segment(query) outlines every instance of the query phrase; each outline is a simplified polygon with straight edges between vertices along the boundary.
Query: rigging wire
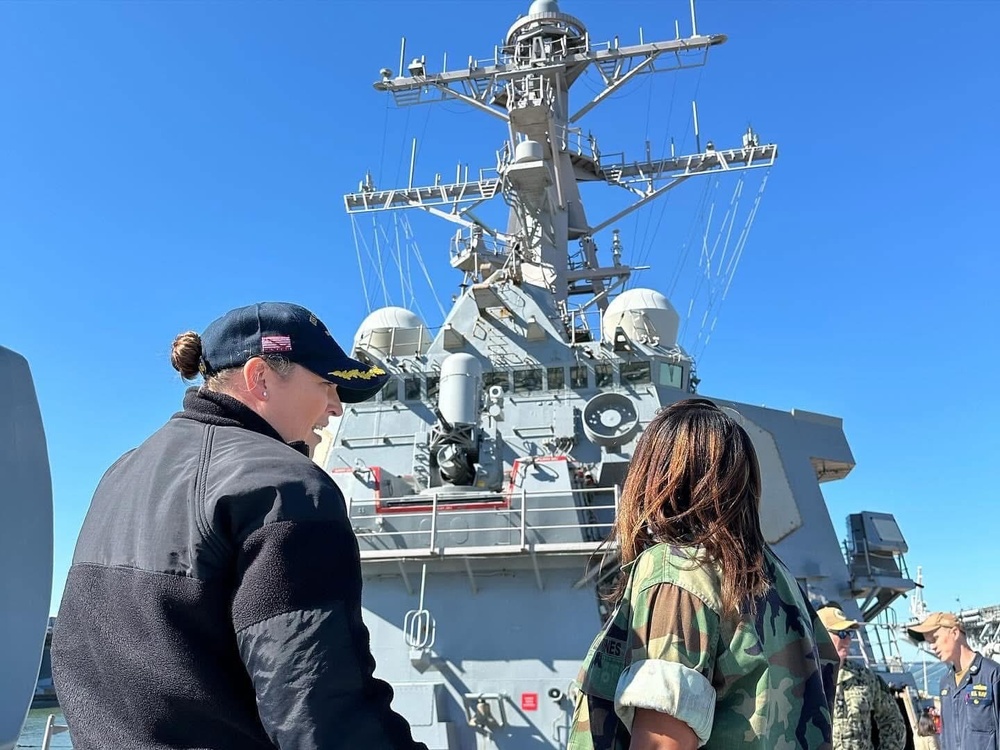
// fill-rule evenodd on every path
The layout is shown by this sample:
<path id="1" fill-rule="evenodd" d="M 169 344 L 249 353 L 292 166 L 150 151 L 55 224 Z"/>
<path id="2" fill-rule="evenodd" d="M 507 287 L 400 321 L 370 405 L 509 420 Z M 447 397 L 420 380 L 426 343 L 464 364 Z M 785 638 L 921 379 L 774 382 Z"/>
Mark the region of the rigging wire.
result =
<path id="1" fill-rule="evenodd" d="M 411 226 L 407 218 L 403 216 L 403 221 L 404 235 L 413 248 L 413 254 L 416 259 L 418 264 L 422 271 L 442 317 L 442 321 L 446 316 L 446 313 L 438 295 L 425 263 L 424 262 L 417 242 Z"/>
<path id="2" fill-rule="evenodd" d="M 403 254 L 405 248 L 400 245 L 398 241 L 398 232 L 396 240 L 393 244 L 394 256 L 399 272 L 400 290 L 400 305 L 405 308 L 406 306 L 406 293 L 407 283 L 403 273 Z M 410 285 L 411 296 L 412 298 L 412 285 Z M 386 242 L 389 243 L 389 239 L 386 235 Z M 385 233 L 385 229 L 383 224 L 383 233 Z"/>
<path id="3" fill-rule="evenodd" d="M 432 109 L 427 106 L 423 126 L 417 140 L 416 150 L 414 154 L 414 165 L 419 157 L 429 123 Z"/>
<path id="4" fill-rule="evenodd" d="M 704 221 L 706 211 L 709 205 L 711 195 L 714 191 L 712 180 L 706 179 L 697 210 L 692 216 L 686 241 L 682 244 L 682 248 L 676 259 L 670 283 L 667 289 L 666 295 L 668 299 L 672 299 L 685 267 L 692 248 L 694 244 L 696 230 Z"/>
<path id="5" fill-rule="evenodd" d="M 648 88 L 648 93 L 646 115 L 644 126 L 644 142 L 649 144 L 649 128 L 651 117 L 651 113 L 653 93 L 655 87 L 655 82 L 651 76 Z M 646 212 L 636 211 L 632 235 L 633 239 L 639 236 L 639 228 L 640 216 Z M 647 215 L 647 222 L 644 231 L 644 236 L 648 229 L 649 219 Z M 668 113 L 667 124 L 665 131 L 669 131 L 669 115 Z M 675 76 L 673 81 L 675 93 L 677 80 Z M 671 99 L 671 111 L 674 102 Z M 628 281 L 625 286 L 627 289 Z"/>
<path id="6" fill-rule="evenodd" d="M 369 283 L 373 275 L 381 288 L 384 304 L 389 305 L 389 295 L 384 272 L 384 260 L 379 235 L 380 228 L 376 214 L 372 213 L 372 229 L 373 243 L 376 249 L 374 256 L 365 239 L 364 233 L 357 230 L 356 219 L 352 214 L 352 223 L 355 228 L 355 245 L 359 248 L 359 241 L 363 245 L 370 264 Z M 387 148 L 388 119 L 389 104 L 387 100 L 385 118 L 383 130 L 383 140 L 378 171 L 377 184 L 381 184 L 381 180 Z M 359 249 L 358 253 L 362 284 L 366 298 L 367 310 L 371 311 L 373 301 L 368 289 L 369 284 L 365 279 L 365 275 Z M 402 162 L 403 154 L 401 145 L 399 160 L 397 164 L 397 181 Z M 410 108 L 407 107 L 406 120 L 407 125 L 410 117 Z"/>
<path id="7" fill-rule="evenodd" d="M 397 168 L 393 184 L 399 184 L 400 174 L 405 156 L 405 139 L 400 138 L 399 158 L 397 162 Z M 406 112 L 402 130 L 404 133 L 408 132 L 410 119 L 411 115 L 412 107 L 406 107 Z M 428 109 L 428 117 L 429 115 L 429 107 Z"/>
<path id="8" fill-rule="evenodd" d="M 670 196 L 669 191 L 661 200 L 660 212 L 652 236 L 647 238 L 648 231 L 644 235 L 634 256 L 635 260 L 634 265 L 644 265 L 651 254 L 662 220 L 665 215 L 667 206 Z M 664 131 L 663 143 L 661 144 L 660 153 L 664 154 L 669 134 L 669 126 L 676 98 L 676 91 L 678 76 L 675 75 L 668 113 L 667 126 Z M 693 116 L 688 118 L 684 134 L 680 142 L 679 147 L 683 153 L 688 138 L 693 128 Z M 704 66 L 699 67 L 694 89 L 693 99 L 697 100 L 703 76 Z M 634 284 L 643 271 L 639 271 L 632 278 Z M 651 215 L 650 220 L 647 224 L 647 231 L 651 220 Z"/>
<path id="9" fill-rule="evenodd" d="M 727 297 L 744 253 L 746 245 L 768 182 L 770 171 L 769 169 L 762 179 L 727 263 L 723 266 L 721 257 L 717 265 L 716 282 L 713 287 L 709 303 L 702 317 L 701 326 L 691 348 L 692 355 L 696 360 L 703 354 L 709 343 L 718 321 L 723 303 Z M 736 215 L 735 209 L 730 220 L 723 251 L 723 258 L 731 239 Z M 734 198 L 738 199 L 737 192 L 741 195 L 744 181 L 741 175 L 741 183 L 734 192 Z"/>
<path id="10" fill-rule="evenodd" d="M 695 312 L 695 307 L 701 297 L 701 290 L 707 281 L 709 287 L 709 296 L 711 296 L 711 289 L 713 282 L 711 277 L 712 269 L 711 262 L 712 258 L 708 251 L 708 237 L 712 230 L 712 223 L 715 212 L 715 201 L 713 198 L 702 236 L 698 265 L 699 272 L 696 277 L 694 288 L 689 299 L 686 315 L 680 330 L 680 336 L 683 337 Z M 718 188 L 718 178 L 716 178 L 715 187 Z"/>
<path id="11" fill-rule="evenodd" d="M 411 225 L 408 216 L 396 214 L 399 224 L 403 225 L 404 237 L 404 242 L 402 247 L 406 249 L 407 267 L 411 300 L 421 317 L 426 321 L 426 317 L 419 307 L 412 283 L 412 278 L 410 259 L 415 256 L 418 264 L 422 270 L 433 298 L 439 309 L 443 320 L 445 316 L 445 312 L 438 296 L 437 291 L 423 260 Z M 428 107 L 422 128 L 417 140 L 416 149 L 413 156 L 414 164 L 419 156 L 429 124 L 432 108 Z"/>
<path id="12" fill-rule="evenodd" d="M 671 196 L 669 192 L 662 199 L 662 205 L 648 246 L 645 245 L 646 239 L 645 233 L 639 247 L 642 252 L 638 258 L 637 265 L 643 265 L 650 254 L 652 245 L 656 239 Z M 666 126 L 663 130 L 663 139 L 658 153 L 662 156 L 665 152 L 670 130 L 670 125 L 676 99 L 677 85 L 679 78 L 675 74 L 672 78 L 672 88 L 666 121 Z M 639 271 L 637 276 L 643 272 Z M 647 231 L 649 225 L 647 221 Z"/>
<path id="13" fill-rule="evenodd" d="M 366 309 L 369 314 L 371 311 L 371 303 L 368 292 L 363 265 L 360 246 L 358 239 L 358 229 L 355 216 L 351 214 L 351 220 L 352 232 L 354 240 L 359 270 L 359 274 L 361 278 L 362 288 L 363 294 L 365 298 Z"/>
<path id="14" fill-rule="evenodd" d="M 702 316 L 701 324 L 696 341 L 700 341 L 708 319 L 716 305 L 721 303 L 718 298 L 721 285 L 720 281 L 725 279 L 727 273 L 732 273 L 733 268 L 731 263 L 724 271 L 723 263 L 732 235 L 732 229 L 738 210 L 739 200 L 744 182 L 744 178 L 741 174 L 731 198 L 729 207 L 720 224 L 719 230 L 712 247 L 711 254 L 703 254 L 704 266 L 704 273 L 699 279 L 699 285 L 695 292 L 696 298 L 703 282 L 707 282 L 708 288 L 708 300 Z M 725 238 L 720 257 L 716 259 L 717 252 L 725 234 Z M 705 237 L 706 241 L 703 251 L 707 251 L 707 238 L 710 229 L 706 227 Z M 713 274 L 713 261 L 715 270 Z"/>
<path id="15" fill-rule="evenodd" d="M 377 230 L 381 233 L 384 245 L 389 248 L 389 257 L 398 267 L 400 279 L 400 306 L 405 307 L 407 282 L 404 278 L 402 268 L 403 268 L 402 257 L 399 244 L 391 241 L 385 227 L 384 222 L 379 222 Z M 388 303 L 395 305 L 395 300 L 390 299 Z"/>
<path id="16" fill-rule="evenodd" d="M 371 313 L 375 291 L 381 288 L 383 303 L 387 306 L 393 302 L 387 281 L 387 273 L 394 263 L 399 273 L 400 293 L 400 305 L 405 308 L 413 307 L 424 318 L 413 283 L 411 259 L 415 257 L 442 317 L 445 318 L 445 311 L 426 265 L 423 259 L 408 217 L 393 210 L 393 238 L 385 225 L 373 212 L 372 219 L 372 245 L 368 244 L 364 232 L 360 231 L 356 216 L 351 216 L 356 253 L 367 310 Z M 381 180 L 387 148 L 388 124 L 388 104 L 383 131 L 383 142 L 378 174 Z M 429 125 L 430 109 L 428 107 L 414 155 L 415 160 Z M 396 170 L 396 183 L 400 179 L 406 155 L 401 145 Z M 409 130 L 411 108 L 407 108 L 403 131 Z M 369 274 L 365 272 L 365 258 L 367 258 Z"/>
<path id="17" fill-rule="evenodd" d="M 373 255 L 371 250 L 365 237 L 365 233 L 358 228 L 355 233 L 357 244 L 359 248 L 363 248 L 371 269 L 367 286 L 366 297 L 370 310 L 374 298 L 373 281 L 379 281 L 381 278 L 381 284 L 384 288 L 384 278 L 381 274 L 381 270 Z M 351 215 L 352 223 L 356 223 L 356 216 Z"/>
<path id="18" fill-rule="evenodd" d="M 726 256 L 732 236 L 733 227 L 739 208 L 739 204 L 745 182 L 743 175 L 740 175 L 733 197 L 730 203 L 730 207 L 728 212 L 730 219 L 725 242 L 723 246 L 723 251 L 719 258 L 718 263 L 721 268 L 726 262 Z"/>
<path id="19" fill-rule="evenodd" d="M 376 268 L 381 286 L 383 295 L 384 305 L 389 306 L 389 297 L 388 290 L 385 278 L 385 271 L 381 247 L 378 234 L 379 227 L 375 215 L 372 216 L 373 239 L 373 243 L 375 247 L 375 255 L 377 259 Z"/>
<path id="20" fill-rule="evenodd" d="M 412 289 L 412 254 L 407 252 L 406 257 L 406 262 L 407 266 L 406 271 L 406 277 L 410 280 L 411 288 L 411 302 L 420 314 L 422 319 L 426 322 L 426 319 L 423 314 L 419 309 L 419 304 Z M 398 237 L 399 216 L 396 217 L 397 233 Z"/>
<path id="21" fill-rule="evenodd" d="M 407 308 L 405 280 L 403 267 L 399 230 L 399 221 L 394 213 L 393 220 L 395 240 L 395 246 L 397 249 L 397 261 L 399 266 L 401 294 L 401 306 Z M 415 301 L 412 286 L 412 282 L 409 283 L 410 289 L 411 303 Z"/>
<path id="22" fill-rule="evenodd" d="M 737 248 L 734 253 L 735 261 L 731 272 L 723 296 L 723 300 L 728 293 L 730 286 L 735 275 L 736 268 L 740 261 L 749 236 L 750 231 L 754 222 L 765 191 L 770 174 L 770 170 L 768 170 L 763 177 L 746 222 L 737 241 Z"/>
<path id="23" fill-rule="evenodd" d="M 386 96 L 383 123 L 383 131 L 382 142 L 379 160 L 379 165 L 376 174 L 377 184 L 381 184 L 382 173 L 386 150 L 387 138 L 389 121 L 390 99 Z"/>

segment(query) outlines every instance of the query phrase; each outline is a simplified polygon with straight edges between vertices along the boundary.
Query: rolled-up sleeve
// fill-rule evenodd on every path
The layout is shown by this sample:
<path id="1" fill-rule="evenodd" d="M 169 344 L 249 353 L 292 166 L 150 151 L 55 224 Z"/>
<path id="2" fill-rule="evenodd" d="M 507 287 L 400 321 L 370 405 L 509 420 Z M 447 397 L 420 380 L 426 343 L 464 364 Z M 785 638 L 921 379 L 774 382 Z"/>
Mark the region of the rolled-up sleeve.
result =
<path id="1" fill-rule="evenodd" d="M 630 666 L 622 673 L 618 683 L 615 698 L 615 710 L 626 727 L 631 729 L 636 709 L 647 709 L 667 714 L 687 724 L 699 738 L 699 746 L 706 744 L 711 734 L 717 697 L 713 684 L 719 635 L 719 617 L 702 600 L 683 588 L 672 584 L 662 583 L 646 589 L 637 599 L 633 621 L 634 628 Z"/>

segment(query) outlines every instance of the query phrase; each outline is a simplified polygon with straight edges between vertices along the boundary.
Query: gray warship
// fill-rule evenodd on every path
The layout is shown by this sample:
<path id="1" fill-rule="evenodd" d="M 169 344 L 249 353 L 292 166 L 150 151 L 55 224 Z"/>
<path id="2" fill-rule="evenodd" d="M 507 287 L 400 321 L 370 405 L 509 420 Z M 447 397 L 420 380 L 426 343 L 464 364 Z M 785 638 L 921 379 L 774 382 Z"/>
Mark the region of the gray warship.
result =
<path id="1" fill-rule="evenodd" d="M 614 226 L 624 216 L 690 180 L 773 166 L 779 150 L 748 128 L 732 148 L 708 143 L 689 154 L 645 155 L 637 161 L 601 153 L 594 135 L 583 135 L 579 120 L 638 78 L 701 65 L 726 36 L 699 34 L 692 1 L 690 35 L 656 42 L 596 44 L 582 21 L 563 11 L 555 0 L 538 0 L 510 27 L 493 57 L 451 70 L 432 71 L 423 56 L 382 71 L 373 86 L 403 107 L 455 101 L 507 125 L 495 167 L 425 184 L 408 186 L 382 190 L 369 175 L 344 199 L 348 213 L 423 210 L 458 225 L 448 253 L 462 290 L 440 326 L 432 327 L 403 306 L 376 309 L 362 322 L 353 341 L 354 356 L 390 371 L 393 379 L 374 401 L 350 406 L 327 427 L 314 457 L 342 488 L 359 542 L 364 576 L 364 611 L 380 676 L 395 686 L 395 705 L 430 749 L 566 747 L 579 664 L 606 614 L 598 595 L 616 571 L 615 551 L 606 543 L 635 441 L 657 409 L 697 392 L 694 358 L 678 342 L 679 315 L 664 293 L 629 285 L 636 270 L 623 263 L 623 239 Z M 876 622 L 897 598 L 914 588 L 903 559 L 908 547 L 893 516 L 875 511 L 851 514 L 843 548 L 819 485 L 846 477 L 855 464 L 840 418 L 801 410 L 781 411 L 708 396 L 741 419 L 755 442 L 763 475 L 764 534 L 815 602 L 839 601 L 848 615 Z M 593 182 L 632 193 L 632 205 L 608 217 L 594 218 L 585 211 L 580 185 Z M 876 628 L 858 643 L 858 658 L 881 666 L 891 661 L 892 644 L 881 642 Z M 583 102 L 571 97 L 571 87 L 588 69 L 597 71 L 603 87 Z M 493 227 L 476 212 L 494 199 L 507 204 L 507 224 Z M 609 247 L 600 252 L 597 240 L 611 233 Z"/>
<path id="2" fill-rule="evenodd" d="M 635 440 L 657 409 L 698 391 L 694 360 L 678 342 L 678 312 L 657 290 L 628 286 L 637 269 L 625 265 L 616 222 L 690 179 L 772 166 L 779 151 L 748 129 L 736 148 L 717 148 L 711 142 L 691 154 L 632 160 L 605 154 L 575 123 L 638 77 L 699 66 L 724 35 L 699 35 L 692 3 L 690 36 L 650 44 L 593 43 L 584 24 L 550 0 L 538 0 L 510 28 L 493 58 L 451 71 L 431 72 L 421 57 L 396 74 L 385 68 L 374 87 L 404 106 L 455 100 L 505 122 L 509 131 L 494 169 L 422 186 L 379 191 L 370 178 L 344 200 L 350 214 L 417 208 L 460 225 L 450 247 L 450 264 L 462 278 L 461 293 L 440 327 L 431 329 L 411 310 L 387 306 L 368 315 L 355 336 L 354 353 L 395 375 L 375 401 L 350 406 L 326 431 L 314 457 L 342 487 L 359 541 L 365 582 L 364 611 L 380 675 L 395 687 L 395 705 L 431 750 L 564 748 L 568 736 L 575 678 L 582 657 L 606 615 L 598 595 L 616 570 L 615 550 L 605 543 Z M 815 602 L 838 600 L 849 615 L 877 624 L 859 641 L 857 657 L 885 671 L 891 682 L 913 686 L 895 645 L 894 601 L 916 587 L 905 567 L 906 542 L 891 514 L 862 511 L 849 516 L 843 549 L 819 485 L 846 477 L 855 464 L 840 419 L 803 410 L 780 411 L 711 396 L 742 419 L 755 443 L 762 467 L 764 534 Z M 43 647 L 51 577 L 51 498 L 44 438 L 26 363 L 0 347 L 8 430 L 0 455 L 26 487 L 10 496 L 3 559 L 31 573 L 6 581 L 16 607 L 2 624 L 8 677 L 0 709 L 0 748 L 15 746 Z M 580 196 L 581 183 L 602 183 L 635 196 L 632 206 L 592 224 Z M 977 643 L 999 648 L 1000 606 L 961 612 Z M 597 70 L 604 88 L 573 109 L 569 89 L 588 69 Z M 476 207 L 499 197 L 510 209 L 501 231 L 479 219 Z M 599 255 L 597 238 L 611 229 L 610 253 Z M 43 747 L 58 730 L 49 717 Z"/>

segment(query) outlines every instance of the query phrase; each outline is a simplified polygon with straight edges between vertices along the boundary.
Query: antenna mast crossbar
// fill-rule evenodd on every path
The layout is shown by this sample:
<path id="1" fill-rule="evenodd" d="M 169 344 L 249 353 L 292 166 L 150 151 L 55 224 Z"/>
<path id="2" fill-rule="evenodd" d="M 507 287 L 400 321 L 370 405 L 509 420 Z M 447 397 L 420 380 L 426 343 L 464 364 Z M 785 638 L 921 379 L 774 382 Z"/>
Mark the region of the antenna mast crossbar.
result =
<path id="1" fill-rule="evenodd" d="M 466 211 L 487 200 L 492 199 L 499 191 L 503 180 L 499 177 L 488 177 L 482 175 L 476 180 L 426 186 L 390 189 L 386 190 L 364 189 L 360 192 L 344 195 L 345 205 L 348 213 L 358 213 L 409 208 L 425 208 L 441 206 L 451 206 L 454 213 L 460 213 L 457 209 L 458 205 L 472 203 Z"/>
<path id="2" fill-rule="evenodd" d="M 609 183 L 622 186 L 638 183 L 648 183 L 652 180 L 669 175 L 685 177 L 712 171 L 734 171 L 742 169 L 774 166 L 777 156 L 777 144 L 767 144 L 760 146 L 722 150 L 710 148 L 701 153 L 640 162 L 626 163 L 623 158 L 620 162 L 607 164 L 603 159 L 599 168 L 599 175 Z"/>
<path id="3" fill-rule="evenodd" d="M 692 36 L 648 43 L 624 46 L 617 41 L 593 45 L 583 23 L 559 11 L 555 1 L 535 7 L 510 28 L 503 46 L 495 49 L 493 58 L 481 61 L 470 57 L 466 67 L 447 71 L 447 56 L 440 72 L 429 72 L 423 56 L 406 65 L 405 44 L 401 50 L 399 76 L 385 68 L 373 88 L 392 95 L 398 107 L 457 100 L 506 122 L 509 138 L 499 153 L 495 169 L 482 169 L 471 179 L 468 166 L 460 166 L 454 180 L 443 184 L 439 173 L 431 185 L 413 186 L 413 155 L 408 187 L 379 190 L 368 175 L 357 192 L 343 196 L 348 214 L 417 208 L 469 229 L 468 239 L 460 231 L 453 247 L 452 266 L 478 275 L 479 258 L 487 252 L 479 238 L 485 233 L 500 239 L 501 233 L 484 225 L 472 210 L 500 194 L 510 207 L 509 221 L 516 244 L 495 247 L 490 263 L 506 256 L 521 267 L 520 281 L 552 291 L 554 308 L 564 319 L 593 305 L 606 309 L 610 293 L 626 284 L 635 269 L 620 264 L 620 245 L 612 267 L 599 263 L 593 238 L 604 229 L 694 176 L 773 166 L 778 154 L 776 144 L 761 145 L 752 127 L 744 133 L 742 148 L 716 149 L 711 140 L 702 148 L 694 102 L 696 153 L 653 158 L 647 141 L 644 160 L 627 161 L 624 153 L 601 154 L 595 137 L 574 124 L 638 76 L 706 65 L 710 49 L 727 41 L 726 35 L 699 35 L 692 1 Z M 601 182 L 630 191 L 634 197 L 632 204 L 594 226 L 584 215 L 578 185 L 587 182 Z M 593 65 L 600 90 L 570 116 L 567 111 L 571 86 Z M 580 239 L 588 258 L 582 266 L 567 265 L 565 244 Z M 591 296 L 587 302 L 568 312 L 568 297 Z"/>
<path id="4" fill-rule="evenodd" d="M 594 234 L 691 177 L 723 171 L 739 171 L 772 166 L 777 158 L 777 146 L 772 144 L 724 150 L 708 149 L 702 153 L 638 162 L 617 161 L 606 165 L 603 160 L 596 168 L 596 176 L 610 184 L 626 188 L 641 197 L 637 202 L 598 225 L 590 228 L 589 233 Z M 462 217 L 473 209 L 496 196 L 504 185 L 503 176 L 486 177 L 487 170 L 483 170 L 479 179 L 427 186 L 377 190 L 370 186 L 344 197 L 347 212 L 351 214 L 412 208 L 421 208 L 450 221 L 466 226 L 480 223 Z M 654 189 L 653 181 L 670 177 L 670 182 Z M 441 211 L 440 206 L 451 206 L 451 212 Z M 633 186 L 644 183 L 646 190 L 640 190 Z M 472 204 L 459 211 L 459 205 Z"/>
<path id="5" fill-rule="evenodd" d="M 458 99 L 500 119 L 509 120 L 507 113 L 491 104 L 506 91 L 508 80 L 526 75 L 562 71 L 577 77 L 592 64 L 597 66 L 605 83 L 605 88 L 590 102 L 570 117 L 570 123 L 577 120 L 638 74 L 665 72 L 702 66 L 706 63 L 708 48 L 726 42 L 726 35 L 712 35 L 597 50 L 591 48 L 584 52 L 566 55 L 557 63 L 539 67 L 526 68 L 513 63 L 503 63 L 480 67 L 472 60 L 468 69 L 430 74 L 426 73 L 408 76 L 386 77 L 374 84 L 376 90 L 391 93 L 399 107 Z M 672 64 L 662 65 L 663 60 L 670 60 Z M 697 52 L 703 53 L 694 59 Z"/>
<path id="6" fill-rule="evenodd" d="M 640 197 L 636 202 L 590 229 L 590 234 L 596 234 L 646 204 L 650 202 L 692 177 L 720 172 L 732 172 L 772 166 L 777 158 L 777 145 L 767 145 L 722 151 L 708 150 L 701 154 L 673 158 L 615 168 L 604 171 L 605 178 L 610 184 L 623 186 Z M 669 176 L 669 182 L 654 189 L 653 185 L 654 179 Z M 646 192 L 640 191 L 629 184 L 641 182 L 647 185 Z M 635 177 L 630 180 L 624 177 Z"/>
<path id="7" fill-rule="evenodd" d="M 575 123 L 619 88 L 638 75 L 674 71 L 689 68 L 700 67 L 706 64 L 709 47 L 726 42 L 725 34 L 705 37 L 693 37 L 686 39 L 637 45 L 606 50 L 595 54 L 595 60 L 605 82 L 605 88 L 589 102 L 568 118 L 568 123 Z M 604 72 L 610 68 L 607 62 L 614 62 L 614 74 L 609 76 Z M 684 55 L 701 51 L 701 56 L 688 60 Z M 672 64 L 658 66 L 657 61 L 661 58 L 672 61 Z"/>

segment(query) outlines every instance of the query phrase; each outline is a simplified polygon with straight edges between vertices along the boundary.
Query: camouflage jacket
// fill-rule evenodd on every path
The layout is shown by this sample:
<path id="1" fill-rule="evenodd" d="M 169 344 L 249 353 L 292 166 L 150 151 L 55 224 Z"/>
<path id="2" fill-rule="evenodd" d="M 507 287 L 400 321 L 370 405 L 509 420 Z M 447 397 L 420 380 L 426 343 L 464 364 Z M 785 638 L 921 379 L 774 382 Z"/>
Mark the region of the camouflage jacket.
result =
<path id="1" fill-rule="evenodd" d="M 906 739 L 906 731 L 903 718 L 894 699 L 884 682 L 864 665 L 847 660 L 841 667 L 838 677 L 833 717 L 833 738 L 834 750 L 874 750 L 872 739 L 873 722 L 877 726 L 880 750 L 903 750 Z"/>
<path id="2" fill-rule="evenodd" d="M 721 575 L 716 565 L 700 563 L 697 549 L 660 544 L 644 551 L 632 565 L 623 598 L 592 645 L 581 668 L 569 750 L 628 750 L 635 708 L 654 709 L 684 721 L 699 737 L 699 745 L 714 749 L 742 747 L 764 750 L 831 750 L 831 712 L 838 660 L 831 641 L 792 575 L 769 549 L 765 556 L 771 587 L 757 603 L 756 617 L 739 619 L 721 616 Z"/>

